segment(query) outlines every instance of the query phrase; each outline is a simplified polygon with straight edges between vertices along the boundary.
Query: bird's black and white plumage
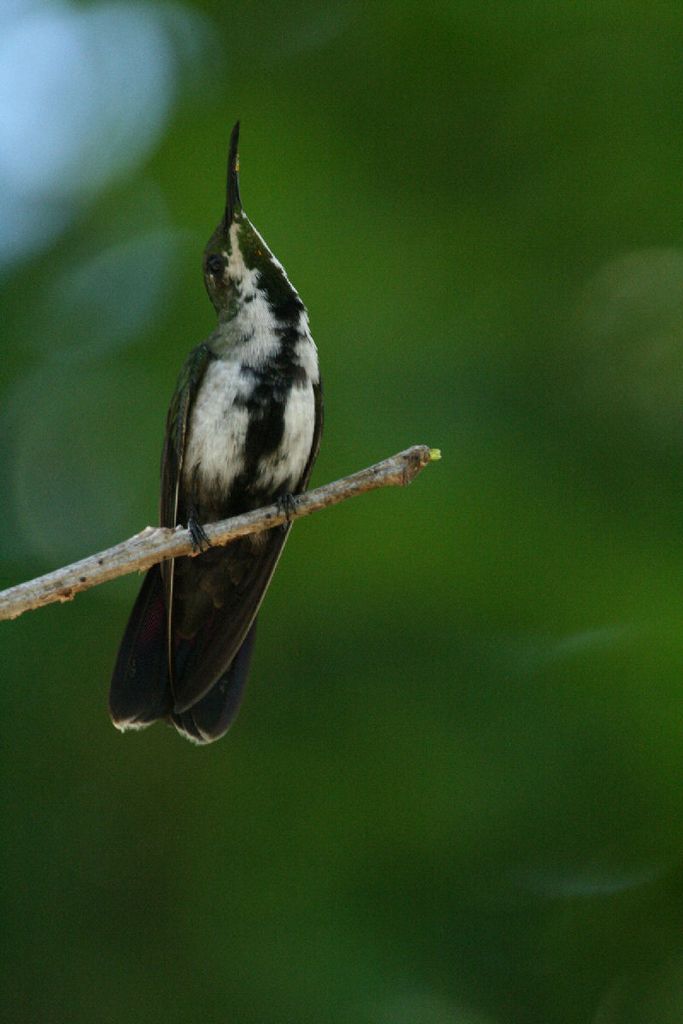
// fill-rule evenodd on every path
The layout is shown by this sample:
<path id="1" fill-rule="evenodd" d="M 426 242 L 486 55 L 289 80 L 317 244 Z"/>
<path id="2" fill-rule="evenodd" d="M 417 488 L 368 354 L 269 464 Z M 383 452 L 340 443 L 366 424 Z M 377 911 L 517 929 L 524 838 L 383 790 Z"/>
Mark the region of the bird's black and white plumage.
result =
<path id="1" fill-rule="evenodd" d="M 322 396 L 316 348 L 311 336 L 306 310 L 283 269 L 243 211 L 238 188 L 237 123 L 230 140 L 226 213 L 204 250 L 205 285 L 218 315 L 218 327 L 187 359 L 169 410 L 162 464 L 160 525 L 188 524 L 200 544 L 203 524 L 254 509 L 305 489 L 318 450 L 322 425 Z M 114 724 L 122 730 L 143 728 L 158 719 L 166 719 L 193 742 L 208 743 L 224 734 L 237 714 L 249 668 L 257 613 L 288 534 L 288 525 L 242 538 L 225 547 L 210 548 L 194 558 L 184 558 L 154 566 L 145 577 L 119 651 L 110 689 L 110 711 Z"/>

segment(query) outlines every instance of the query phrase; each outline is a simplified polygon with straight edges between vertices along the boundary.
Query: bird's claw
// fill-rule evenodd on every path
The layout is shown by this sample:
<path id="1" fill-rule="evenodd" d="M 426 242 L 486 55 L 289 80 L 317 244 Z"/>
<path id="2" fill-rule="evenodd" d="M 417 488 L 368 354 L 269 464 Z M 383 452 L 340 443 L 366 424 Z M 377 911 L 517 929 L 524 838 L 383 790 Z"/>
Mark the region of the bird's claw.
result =
<path id="1" fill-rule="evenodd" d="M 211 547 L 211 543 L 203 527 L 195 516 L 191 515 L 188 520 L 187 528 L 190 534 L 192 547 L 195 552 L 203 552 L 207 550 Z"/>
<path id="2" fill-rule="evenodd" d="M 285 518 L 288 524 L 292 521 L 293 514 L 296 510 L 296 498 L 290 493 L 280 496 L 277 500 L 277 505 L 280 512 Z"/>

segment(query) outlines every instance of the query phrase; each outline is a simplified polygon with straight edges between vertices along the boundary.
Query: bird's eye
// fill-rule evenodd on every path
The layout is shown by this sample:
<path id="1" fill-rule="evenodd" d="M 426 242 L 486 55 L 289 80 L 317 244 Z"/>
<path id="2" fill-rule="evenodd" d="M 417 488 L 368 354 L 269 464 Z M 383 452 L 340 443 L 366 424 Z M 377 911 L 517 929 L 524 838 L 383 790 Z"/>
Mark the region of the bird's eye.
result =
<path id="1" fill-rule="evenodd" d="M 216 276 L 223 272 L 223 261 L 219 255 L 212 255 L 208 257 L 206 265 L 208 270 L 212 275 Z"/>

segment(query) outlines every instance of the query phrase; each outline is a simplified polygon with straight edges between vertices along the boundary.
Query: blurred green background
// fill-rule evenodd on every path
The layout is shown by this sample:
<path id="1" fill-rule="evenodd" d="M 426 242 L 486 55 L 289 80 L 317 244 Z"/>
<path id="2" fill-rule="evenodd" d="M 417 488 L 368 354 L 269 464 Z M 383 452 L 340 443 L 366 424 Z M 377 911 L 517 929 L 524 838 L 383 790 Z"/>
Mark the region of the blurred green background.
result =
<path id="1" fill-rule="evenodd" d="M 182 360 L 214 325 L 200 273 L 201 251 L 222 210 L 227 138 L 240 116 L 243 203 L 308 304 L 326 383 L 326 429 L 313 483 L 326 482 L 418 441 L 442 448 L 444 458 L 405 490 L 373 494 L 297 524 L 265 604 L 247 701 L 227 739 L 197 750 L 163 726 L 121 737 L 105 713 L 109 674 L 139 580 L 129 577 L 1 626 L 3 1021 L 232 1022 L 239 1024 L 678 1024 L 683 1016 L 683 28 L 679 3 L 342 3 L 108 2 L 86 4 L 5 0 L 0 13 L 1 574 L 5 587 L 117 542 L 155 520 L 164 414 Z"/>

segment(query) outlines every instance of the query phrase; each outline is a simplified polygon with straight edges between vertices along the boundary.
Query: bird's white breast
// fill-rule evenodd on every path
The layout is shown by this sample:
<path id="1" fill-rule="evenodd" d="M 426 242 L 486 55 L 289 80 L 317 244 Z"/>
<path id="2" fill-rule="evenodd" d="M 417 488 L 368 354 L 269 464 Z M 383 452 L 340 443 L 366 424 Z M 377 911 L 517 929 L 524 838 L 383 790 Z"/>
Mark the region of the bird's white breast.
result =
<path id="1" fill-rule="evenodd" d="M 250 414 L 244 403 L 251 397 L 255 385 L 254 370 L 263 366 L 268 347 L 260 331 L 234 351 L 209 363 L 191 411 L 183 468 L 183 485 L 190 491 L 196 473 L 205 486 L 225 493 L 245 469 L 246 443 Z M 306 380 L 293 384 L 287 393 L 284 405 L 283 435 L 276 449 L 262 457 L 254 486 L 263 490 L 293 489 L 298 483 L 310 457 L 315 427 L 315 399 L 312 379 L 318 381 L 316 349 L 309 334 L 302 336 L 296 347 L 297 362 L 307 371 Z"/>
<path id="2" fill-rule="evenodd" d="M 189 487 L 192 478 L 197 471 L 205 483 L 226 491 L 244 468 L 245 445 L 249 419 L 247 408 L 235 405 L 236 399 L 248 397 L 253 383 L 241 372 L 241 364 L 236 357 L 212 360 L 207 368 L 191 412 L 183 469 L 184 484 Z"/>

